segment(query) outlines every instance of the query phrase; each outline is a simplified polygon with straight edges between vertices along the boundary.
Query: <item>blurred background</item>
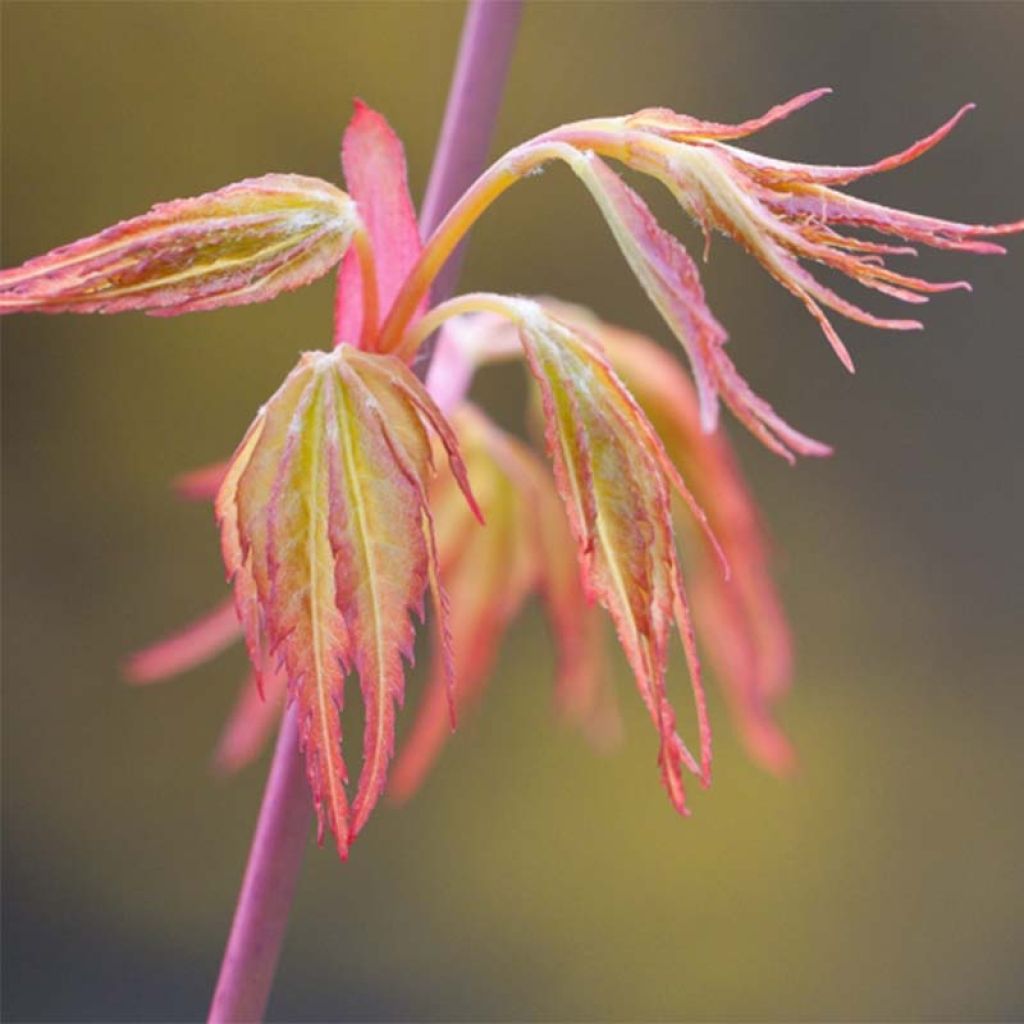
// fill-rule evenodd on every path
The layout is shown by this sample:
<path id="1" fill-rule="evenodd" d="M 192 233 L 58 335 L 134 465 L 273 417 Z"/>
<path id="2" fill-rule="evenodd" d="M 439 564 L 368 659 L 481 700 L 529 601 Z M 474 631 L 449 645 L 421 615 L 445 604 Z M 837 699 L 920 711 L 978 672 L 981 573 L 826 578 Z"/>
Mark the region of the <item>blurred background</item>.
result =
<path id="1" fill-rule="evenodd" d="M 310 849 L 272 1003 L 273 1019 L 998 1020 L 1024 1016 L 1024 860 L 1021 637 L 1022 587 L 1021 240 L 1008 258 L 920 257 L 922 273 L 972 279 L 975 293 L 939 297 L 923 310 L 926 332 L 899 336 L 841 323 L 859 373 L 848 377 L 803 309 L 730 244 L 717 241 L 703 279 L 742 372 L 793 424 L 836 445 L 836 458 L 789 468 L 728 425 L 771 528 L 797 647 L 795 687 L 782 716 L 801 753 L 800 774 L 784 783 L 758 772 L 739 748 L 716 694 L 716 780 L 687 823 L 675 817 L 657 780 L 655 737 L 619 661 L 625 744 L 602 757 L 551 717 L 552 656 L 535 606 L 515 626 L 480 712 L 466 718 L 424 790 L 409 807 L 379 810 L 345 866 L 329 850 Z M 227 780 L 210 772 L 210 753 L 245 668 L 241 649 L 161 688 L 129 689 L 118 674 L 124 656 L 225 595 L 210 510 L 174 501 L 167 483 L 180 470 L 225 456 L 301 351 L 328 344 L 332 285 L 327 281 L 271 304 L 174 319 L 24 316 L 3 323 L 3 1009 L 5 1020 L 195 1020 L 206 1012 L 251 834 L 268 759 Z M 463 7 L 444 3 L 4 3 L 2 11 L 3 265 L 10 265 L 175 196 L 192 195 L 272 169 L 338 178 L 338 140 L 356 94 L 385 112 L 406 144 L 414 195 L 421 195 L 446 95 Z M 985 222 L 1023 216 L 1020 99 L 1024 4 L 545 4 L 528 7 L 495 144 L 503 149 L 561 121 L 661 104 L 710 119 L 738 121 L 812 86 L 833 85 L 836 94 L 754 140 L 752 148 L 795 159 L 857 164 L 905 146 L 971 99 L 980 107 L 937 152 L 901 172 L 857 186 L 869 199 Z M 587 197 L 559 168 L 510 192 L 476 231 L 462 282 L 468 288 L 553 293 L 665 338 Z M 513 423 L 522 382 L 512 369 L 484 375 L 477 394 Z M 671 685 L 687 685 L 679 657 Z"/>

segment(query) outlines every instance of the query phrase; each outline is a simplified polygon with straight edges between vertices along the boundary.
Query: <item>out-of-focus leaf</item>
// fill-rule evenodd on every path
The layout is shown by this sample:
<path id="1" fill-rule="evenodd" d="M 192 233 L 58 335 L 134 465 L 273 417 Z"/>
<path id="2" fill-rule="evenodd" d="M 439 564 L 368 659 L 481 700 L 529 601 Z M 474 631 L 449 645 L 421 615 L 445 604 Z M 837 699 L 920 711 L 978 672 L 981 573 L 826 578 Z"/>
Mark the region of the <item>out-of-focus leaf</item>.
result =
<path id="1" fill-rule="evenodd" d="M 670 354 L 642 335 L 601 322 L 581 308 L 547 303 L 558 316 L 592 333 L 653 425 L 670 456 L 703 509 L 731 568 L 727 579 L 706 537 L 698 531 L 687 531 L 688 579 L 699 636 L 709 652 L 748 751 L 765 767 L 780 774 L 794 767 L 794 755 L 791 745 L 772 717 L 772 705 L 789 687 L 792 659 L 790 633 L 770 569 L 769 551 L 759 513 L 723 431 L 707 434 L 701 428 L 697 396 L 684 370 Z M 676 517 L 685 525 L 688 516 Z"/>

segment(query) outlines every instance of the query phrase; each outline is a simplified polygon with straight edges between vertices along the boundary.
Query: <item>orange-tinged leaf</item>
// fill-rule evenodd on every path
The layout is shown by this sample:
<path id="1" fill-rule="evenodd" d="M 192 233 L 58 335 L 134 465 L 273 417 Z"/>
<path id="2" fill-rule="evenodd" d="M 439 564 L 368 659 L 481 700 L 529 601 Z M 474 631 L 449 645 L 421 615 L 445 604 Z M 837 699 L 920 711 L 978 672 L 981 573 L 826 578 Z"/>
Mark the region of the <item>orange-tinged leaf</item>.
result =
<path id="1" fill-rule="evenodd" d="M 372 356 L 345 345 L 330 353 L 307 353 L 263 410 L 233 460 L 217 500 L 227 567 L 233 577 L 256 668 L 260 669 L 263 646 L 284 665 L 291 699 L 298 702 L 303 745 L 321 828 L 331 827 L 342 857 L 380 796 L 393 746 L 395 705 L 404 697 L 404 660 L 411 658 L 414 633 L 409 612 L 421 613 L 432 548 L 425 503 L 425 478 L 432 466 L 428 428 L 440 437 L 460 481 L 466 481 L 453 434 L 417 380 L 394 357 Z M 358 672 L 366 714 L 362 772 L 353 805 L 349 807 L 339 719 L 347 673 Z"/>
<path id="2" fill-rule="evenodd" d="M 506 629 L 530 593 L 537 589 L 543 594 L 558 651 L 555 696 L 557 709 L 600 747 L 609 747 L 618 737 L 619 723 L 603 656 L 601 610 L 585 595 L 574 545 L 551 474 L 530 449 L 498 428 L 470 403 L 464 403 L 451 415 L 462 453 L 474 483 L 474 492 L 487 516 L 486 529 L 478 530 L 455 482 L 449 476 L 436 477 L 430 496 L 435 521 L 442 579 L 450 599 L 456 704 L 460 714 L 477 700 L 485 685 Z M 431 674 L 419 704 L 413 725 L 403 741 L 390 778 L 389 793 L 394 800 L 407 800 L 419 788 L 451 733 L 441 638 L 435 644 Z"/>
<path id="3" fill-rule="evenodd" d="M 539 306 L 521 300 L 516 303 L 521 334 L 529 365 L 540 387 L 549 448 L 554 460 L 556 478 L 590 588 L 610 613 L 642 695 L 661 738 L 659 759 L 663 781 L 677 810 L 688 813 L 681 768 L 688 767 L 706 784 L 710 779 L 711 739 L 695 646 L 676 555 L 670 501 L 672 488 L 693 502 L 650 425 L 596 346 L 575 330 L 542 311 Z M 700 761 L 693 757 L 675 731 L 675 713 L 664 688 L 668 643 L 673 624 L 678 630 L 689 664 L 700 738 Z"/>
<path id="4" fill-rule="evenodd" d="M 540 585 L 556 645 L 557 665 L 555 700 L 557 710 L 567 720 L 580 727 L 589 740 L 601 750 L 615 745 L 621 734 L 621 724 L 604 651 L 604 625 L 599 607 L 585 589 L 571 534 L 557 493 L 547 477 L 536 471 L 532 493 L 534 502 L 533 525 L 540 569 Z"/>
<path id="5" fill-rule="evenodd" d="M 701 120 L 663 108 L 648 108 L 628 117 L 625 122 L 632 128 L 655 132 L 677 141 L 714 139 L 719 140 L 732 140 L 753 134 L 787 117 L 792 113 L 828 94 L 833 90 L 826 87 L 806 92 L 772 108 L 765 114 L 757 118 L 731 125 Z"/>
<path id="6" fill-rule="evenodd" d="M 488 519 L 485 529 L 479 529 L 453 478 L 437 476 L 429 496 L 437 531 L 440 576 L 449 597 L 454 701 L 460 713 L 477 698 L 492 667 L 503 634 L 539 578 L 540 568 L 533 527 L 533 490 L 524 478 L 524 465 L 534 457 L 467 403 L 459 408 L 452 417 L 462 455 L 474 482 L 474 493 Z M 412 727 L 404 741 L 393 770 L 388 793 L 397 800 L 406 800 L 416 791 L 439 754 L 451 730 L 444 639 L 439 636 L 435 640 L 432 669 Z"/>
<path id="7" fill-rule="evenodd" d="M 603 323 L 580 310 L 560 304 L 550 306 L 561 317 L 592 332 L 657 431 L 670 456 L 705 511 L 732 570 L 729 579 L 725 579 L 705 538 L 692 530 L 686 545 L 695 618 L 729 700 L 731 710 L 750 753 L 764 766 L 780 773 L 794 766 L 794 751 L 772 717 L 772 705 L 789 686 L 792 642 L 770 570 L 769 555 L 760 518 L 723 433 L 707 434 L 701 430 L 697 398 L 683 368 L 666 352 L 642 335 Z"/>
<path id="8" fill-rule="evenodd" d="M 319 278 L 340 260 L 360 224 L 352 201 L 344 192 L 321 180 L 293 174 L 274 174 L 249 179 L 201 196 L 162 203 L 143 214 L 0 273 L 0 313 L 25 312 L 113 313 L 137 309 L 164 316 L 268 300 Z"/>
<path id="9" fill-rule="evenodd" d="M 593 154 L 577 154 L 569 163 L 593 195 L 632 271 L 687 354 L 699 395 L 702 428 L 710 433 L 717 424 L 719 395 L 734 413 L 767 447 L 792 460 L 792 452 L 807 455 L 825 455 L 831 450 L 788 426 L 765 401 L 753 393 L 725 352 L 727 334 L 707 306 L 696 265 L 678 240 L 661 228 L 642 199 Z"/>
<path id="10" fill-rule="evenodd" d="M 791 742 L 774 717 L 774 704 L 780 695 L 778 691 L 789 684 L 790 651 L 788 629 L 773 583 L 768 576 L 744 572 L 728 582 L 702 568 L 695 568 L 691 588 L 696 623 L 723 689 L 733 722 L 750 757 L 763 768 L 777 775 L 787 775 L 796 767 L 797 756 Z"/>
<path id="11" fill-rule="evenodd" d="M 915 253 L 910 247 L 843 236 L 837 227 L 865 228 L 901 241 L 920 243 L 939 249 L 995 254 L 1006 251 L 989 238 L 1024 232 L 1024 221 L 987 225 L 966 224 L 894 209 L 847 195 L 832 187 L 901 167 L 931 149 L 947 136 L 972 106 L 967 105 L 942 126 L 900 152 L 868 165 L 851 167 L 805 164 L 765 157 L 727 143 L 785 117 L 829 90 L 816 90 L 777 107 L 761 118 L 735 126 L 706 123 L 664 111 L 643 111 L 620 122 L 628 140 L 617 154 L 634 168 L 660 179 L 707 233 L 712 227 L 733 238 L 808 309 L 846 369 L 853 370 L 852 359 L 824 310 L 828 309 L 866 325 L 892 330 L 917 330 L 924 326 L 917 320 L 881 317 L 840 296 L 811 273 L 801 261 L 825 265 L 874 290 L 911 304 L 925 303 L 930 294 L 971 287 L 964 281 L 933 282 L 898 272 L 886 264 L 885 257 Z"/>
<path id="12" fill-rule="evenodd" d="M 616 744 L 621 734 L 621 724 L 604 648 L 605 618 L 587 583 L 561 499 L 549 471 L 525 447 L 517 446 L 520 486 L 529 493 L 531 537 L 539 568 L 538 586 L 542 596 L 555 643 L 557 664 L 554 697 L 557 713 L 580 730 L 597 747 L 606 751 Z M 491 319 L 485 314 L 475 328 L 477 341 L 490 348 L 493 341 L 501 348 L 508 344 L 502 337 L 507 323 Z M 539 402 L 532 402 L 531 415 L 542 424 L 543 413 Z M 523 352 L 517 339 L 518 355 Z"/>

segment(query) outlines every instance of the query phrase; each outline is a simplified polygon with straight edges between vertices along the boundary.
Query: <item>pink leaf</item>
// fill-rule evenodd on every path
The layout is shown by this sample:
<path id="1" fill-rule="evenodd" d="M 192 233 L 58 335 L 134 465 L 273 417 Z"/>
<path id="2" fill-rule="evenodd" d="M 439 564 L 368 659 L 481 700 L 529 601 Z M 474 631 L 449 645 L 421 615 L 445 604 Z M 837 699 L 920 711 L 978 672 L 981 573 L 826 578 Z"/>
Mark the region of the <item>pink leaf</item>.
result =
<path id="1" fill-rule="evenodd" d="M 806 455 L 825 455 L 830 449 L 788 426 L 763 399 L 753 393 L 724 351 L 728 335 L 708 308 L 695 263 L 677 239 L 661 228 L 642 199 L 599 159 L 591 155 L 574 157 L 571 166 L 592 193 L 633 273 L 687 354 L 698 390 L 703 430 L 712 431 L 716 426 L 719 395 L 734 413 L 767 447 L 791 460 L 794 452 Z"/>
<path id="2" fill-rule="evenodd" d="M 437 535 L 441 579 L 451 604 L 451 649 L 453 653 L 454 702 L 460 713 L 479 697 L 495 659 L 502 636 L 537 580 L 540 569 L 532 531 L 533 493 L 522 476 L 525 461 L 534 458 L 472 407 L 464 404 L 452 419 L 464 460 L 484 501 L 488 528 L 480 530 L 453 477 L 437 476 L 430 497 Z M 410 732 L 403 743 L 392 773 L 389 794 L 397 800 L 407 800 L 418 788 L 443 747 L 451 730 L 445 641 L 437 629 L 431 673 Z"/>
<path id="3" fill-rule="evenodd" d="M 129 680 L 136 683 L 147 683 L 162 680 L 178 674 L 206 661 L 226 648 L 239 637 L 242 631 L 233 602 L 229 599 L 205 616 L 163 640 L 131 656 L 125 667 L 125 672 Z"/>
<path id="4" fill-rule="evenodd" d="M 770 770 L 782 773 L 794 766 L 793 750 L 772 717 L 772 704 L 787 689 L 791 668 L 791 639 L 770 569 L 768 548 L 758 512 L 723 433 L 707 434 L 701 430 L 696 395 L 684 371 L 670 355 L 647 338 L 626 330 L 591 320 L 578 321 L 594 334 L 664 442 L 667 451 L 705 511 L 733 572 L 727 580 L 720 571 L 715 554 L 702 536 L 693 531 L 687 549 L 695 616 L 736 722 L 752 756 Z M 558 314 L 574 323 L 580 315 L 565 307 L 556 307 Z"/>
<path id="5" fill-rule="evenodd" d="M 801 301 L 819 325 L 839 359 L 851 371 L 854 363 L 824 309 L 868 325 L 889 330 L 915 330 L 923 326 L 916 320 L 878 316 L 845 299 L 817 279 L 800 261 L 823 264 L 872 289 L 911 304 L 923 304 L 930 294 L 971 287 L 964 281 L 931 282 L 895 271 L 886 265 L 885 257 L 913 253 L 913 248 L 841 235 L 837 226 L 866 228 L 901 241 L 920 243 L 941 249 L 997 254 L 1005 250 L 989 238 L 1023 232 L 1024 221 L 990 225 L 965 224 L 894 209 L 846 195 L 833 187 L 902 166 L 925 153 L 945 138 L 971 107 L 966 105 L 944 125 L 900 152 L 869 165 L 851 167 L 803 164 L 761 156 L 721 141 L 755 131 L 821 93 L 805 95 L 734 131 L 663 111 L 647 111 L 623 121 L 628 128 L 622 149 L 614 154 L 635 169 L 660 179 L 706 232 L 712 227 L 731 237 L 759 261 L 772 277 Z M 766 424 L 783 446 L 799 450 Z M 724 379 L 736 373 L 730 362 L 721 372 Z M 747 404 L 755 420 L 760 399 Z M 741 393 L 746 387 L 737 377 L 736 388 Z"/>
<path id="6" fill-rule="evenodd" d="M 199 467 L 181 474 L 172 481 L 172 487 L 179 497 L 189 501 L 211 501 L 215 498 L 229 467 L 226 462 L 218 462 Z"/>
<path id="7" fill-rule="evenodd" d="M 244 681 L 236 702 L 221 732 L 214 755 L 214 765 L 219 771 L 230 774 L 238 771 L 256 758 L 264 746 L 280 716 L 286 695 L 287 677 L 283 670 L 265 674 L 260 687 L 254 671 L 249 673 Z"/>
<path id="8" fill-rule="evenodd" d="M 610 613 L 644 701 L 660 735 L 659 763 L 664 784 L 677 811 L 688 814 L 682 767 L 699 775 L 703 785 L 710 783 L 711 737 L 696 651 L 677 559 L 669 498 L 673 488 L 692 506 L 693 501 L 667 456 L 652 427 L 596 346 L 574 329 L 521 300 L 516 305 L 527 362 L 540 387 L 549 449 L 553 458 L 557 485 L 565 505 L 589 588 Z M 700 742 L 700 759 L 693 757 L 676 732 L 675 715 L 664 684 L 671 627 L 679 632 L 689 667 Z"/>
<path id="9" fill-rule="evenodd" d="M 405 156 L 400 141 L 384 117 L 357 99 L 354 114 L 345 132 L 342 144 L 342 164 L 346 185 L 358 208 L 369 235 L 376 265 L 379 310 L 386 315 L 401 285 L 422 249 L 414 208 L 408 190 Z M 335 309 L 335 345 L 343 342 L 358 343 L 363 331 L 362 271 L 355 251 L 350 251 L 345 257 L 339 270 Z"/>
<path id="10" fill-rule="evenodd" d="M 674 140 L 704 139 L 730 140 L 750 135 L 782 120 L 820 98 L 831 93 L 831 89 L 827 87 L 806 92 L 772 108 L 762 116 L 736 124 L 725 124 L 701 120 L 663 108 L 651 108 L 642 110 L 626 119 L 628 126 L 658 133 Z"/>
<path id="11" fill-rule="evenodd" d="M 395 707 L 404 693 L 404 662 L 411 658 L 414 634 L 409 612 L 422 614 L 432 542 L 424 503 L 425 481 L 432 470 L 429 428 L 446 447 L 456 478 L 465 486 L 465 475 L 453 433 L 419 383 L 396 358 L 365 354 L 346 344 L 332 354 L 308 352 L 260 414 L 234 458 L 217 500 L 226 563 L 249 636 L 250 655 L 261 670 L 264 645 L 282 663 L 291 699 L 297 701 L 308 774 L 319 815 L 321 835 L 330 826 L 342 858 L 367 819 L 384 785 L 393 745 Z M 358 672 L 366 715 L 362 770 L 351 812 L 345 786 L 348 777 L 342 757 L 340 720 L 346 675 Z"/>
<path id="12" fill-rule="evenodd" d="M 359 224 L 354 205 L 347 195 L 326 182 L 304 176 L 272 174 L 234 184 L 206 195 L 159 204 L 145 214 L 0 273 L 0 313 L 25 312 L 112 313 L 139 309 L 162 316 L 264 301 L 317 279 L 339 261 Z"/>

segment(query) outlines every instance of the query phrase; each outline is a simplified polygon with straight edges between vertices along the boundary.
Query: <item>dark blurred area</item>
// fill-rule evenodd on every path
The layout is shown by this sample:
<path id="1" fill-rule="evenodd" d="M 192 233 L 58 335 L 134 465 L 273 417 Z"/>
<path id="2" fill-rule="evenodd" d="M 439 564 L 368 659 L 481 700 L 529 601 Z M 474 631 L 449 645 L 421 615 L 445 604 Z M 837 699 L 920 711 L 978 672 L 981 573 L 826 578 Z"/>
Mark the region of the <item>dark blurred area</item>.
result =
<path id="1" fill-rule="evenodd" d="M 835 458 L 790 468 L 729 426 L 772 531 L 797 647 L 795 686 L 782 714 L 801 754 L 799 775 L 780 783 L 747 761 L 715 696 L 716 782 L 682 823 L 657 782 L 655 737 L 620 659 L 618 677 L 627 740 L 612 756 L 599 756 L 551 716 L 552 653 L 535 607 L 515 627 L 479 713 L 466 717 L 425 789 L 409 807 L 380 809 L 344 866 L 328 848 L 310 850 L 271 1008 L 273 1019 L 543 1020 L 1011 1020 L 1024 1016 L 1024 908 L 1022 593 L 1021 239 L 1005 259 L 922 255 L 914 268 L 936 278 L 970 277 L 975 293 L 940 296 L 922 310 L 926 332 L 899 336 L 841 323 L 859 373 L 848 377 L 803 309 L 730 243 L 717 238 L 703 279 L 741 370 L 792 424 L 835 445 Z M 141 317 L 15 317 L 3 324 L 3 1012 L 4 1020 L 195 1020 L 205 1015 L 257 810 L 267 758 L 232 780 L 213 775 L 209 755 L 245 668 L 240 649 L 161 688 L 131 689 L 118 676 L 125 655 L 219 600 L 225 592 L 210 509 L 174 501 L 167 483 L 178 471 L 225 456 L 301 351 L 329 344 L 332 287 L 326 281 L 269 305 L 164 320 Z M 421 194 L 441 117 L 463 9 L 457 3 L 3 3 L 2 13 L 2 254 L 5 267 L 167 200 L 273 170 L 338 178 L 339 136 L 357 94 L 386 113 L 406 144 L 414 193 Z M 742 120 L 806 88 L 831 84 L 836 94 L 748 143 L 768 154 L 828 163 L 866 163 L 928 132 L 967 100 L 980 106 L 940 149 L 908 168 L 854 188 L 872 200 L 985 223 L 1024 216 L 1021 111 L 1024 4 L 541 4 L 526 10 L 495 151 L 565 120 L 661 104 L 714 120 Z M 666 339 L 583 190 L 560 168 L 513 189 L 474 233 L 464 287 L 554 294 Z M 504 422 L 516 421 L 517 369 L 488 372 L 476 391 Z M 654 191 L 644 189 L 689 244 L 699 238 Z M 681 696 L 686 683 L 680 656 L 671 682 Z"/>

